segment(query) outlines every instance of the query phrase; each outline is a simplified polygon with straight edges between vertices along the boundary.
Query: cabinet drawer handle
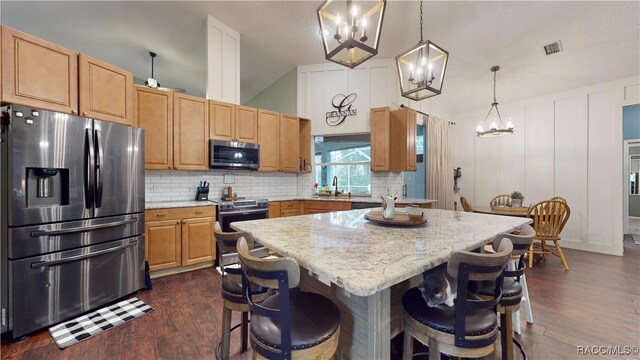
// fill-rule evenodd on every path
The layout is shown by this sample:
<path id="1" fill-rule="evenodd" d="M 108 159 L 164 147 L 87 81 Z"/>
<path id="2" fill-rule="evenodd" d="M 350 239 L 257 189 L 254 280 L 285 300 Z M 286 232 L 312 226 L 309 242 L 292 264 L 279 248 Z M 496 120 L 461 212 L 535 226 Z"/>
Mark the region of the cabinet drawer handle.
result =
<path id="1" fill-rule="evenodd" d="M 202 211 L 196 211 L 196 214 L 204 214 L 204 212 Z"/>
<path id="2" fill-rule="evenodd" d="M 182 224 L 186 224 L 186 220 L 182 220 Z"/>
<path id="3" fill-rule="evenodd" d="M 166 214 L 156 214 L 157 217 L 161 217 L 166 216 Z"/>
<path id="4" fill-rule="evenodd" d="M 76 113 L 77 115 L 77 111 L 75 110 L 71 110 L 71 113 L 75 115 Z"/>
<path id="5" fill-rule="evenodd" d="M 176 224 L 180 224 L 180 221 L 176 221 Z"/>
<path id="6" fill-rule="evenodd" d="M 85 116 L 87 115 L 87 112 L 83 112 L 82 115 Z"/>

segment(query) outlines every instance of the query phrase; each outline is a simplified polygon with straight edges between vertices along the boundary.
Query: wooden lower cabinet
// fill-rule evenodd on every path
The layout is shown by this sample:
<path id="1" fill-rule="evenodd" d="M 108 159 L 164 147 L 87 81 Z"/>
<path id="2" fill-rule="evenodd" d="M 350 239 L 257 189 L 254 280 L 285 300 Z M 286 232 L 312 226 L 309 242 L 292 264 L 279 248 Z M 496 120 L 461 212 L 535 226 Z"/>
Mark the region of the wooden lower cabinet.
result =
<path id="1" fill-rule="evenodd" d="M 182 265 L 185 266 L 207 261 L 213 261 L 215 252 L 215 243 L 212 236 L 214 227 L 214 217 L 204 218 L 188 219 L 182 220 Z"/>
<path id="2" fill-rule="evenodd" d="M 281 210 L 280 217 L 285 217 L 296 216 L 301 215 L 300 209 L 288 209 L 286 210 Z"/>
<path id="3" fill-rule="evenodd" d="M 149 264 L 150 271 L 154 271 L 191 265 L 214 260 L 216 255 L 213 233 L 215 221 L 215 206 L 206 206 L 202 207 L 146 210 L 145 235 L 146 242 L 145 257 Z"/>
<path id="4" fill-rule="evenodd" d="M 275 218 L 280 217 L 281 208 L 280 206 L 280 202 L 276 202 L 269 202 L 268 208 L 269 214 L 268 213 L 269 218 Z"/>
<path id="5" fill-rule="evenodd" d="M 145 257 L 149 263 L 150 271 L 158 270 L 180 266 L 181 262 L 181 220 L 168 220 L 166 221 L 159 221 L 147 222 L 145 225 L 145 236 L 146 242 L 145 253 Z"/>
<path id="6" fill-rule="evenodd" d="M 330 212 L 337 211 L 351 210 L 351 202 L 327 201 L 306 200 L 304 203 L 304 214 L 309 214 L 326 213 Z"/>

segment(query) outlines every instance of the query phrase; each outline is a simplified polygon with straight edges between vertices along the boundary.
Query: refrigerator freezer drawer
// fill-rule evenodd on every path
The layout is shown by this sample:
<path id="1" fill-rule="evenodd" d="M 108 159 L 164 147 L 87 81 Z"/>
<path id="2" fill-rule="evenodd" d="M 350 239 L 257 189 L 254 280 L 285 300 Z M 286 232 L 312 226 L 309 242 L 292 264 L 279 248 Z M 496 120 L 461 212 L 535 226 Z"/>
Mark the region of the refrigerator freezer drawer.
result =
<path id="1" fill-rule="evenodd" d="M 14 339 L 97 308 L 140 289 L 144 286 L 144 236 L 114 241 L 93 246 L 18 260 L 9 260 L 10 296 L 10 324 Z"/>
<path id="2" fill-rule="evenodd" d="M 31 226 L 9 229 L 9 244 L 8 255 L 9 259 L 18 259 L 31 256 L 57 252 L 93 245 L 119 239 L 140 235 L 144 234 L 144 213 L 67 222 Z"/>

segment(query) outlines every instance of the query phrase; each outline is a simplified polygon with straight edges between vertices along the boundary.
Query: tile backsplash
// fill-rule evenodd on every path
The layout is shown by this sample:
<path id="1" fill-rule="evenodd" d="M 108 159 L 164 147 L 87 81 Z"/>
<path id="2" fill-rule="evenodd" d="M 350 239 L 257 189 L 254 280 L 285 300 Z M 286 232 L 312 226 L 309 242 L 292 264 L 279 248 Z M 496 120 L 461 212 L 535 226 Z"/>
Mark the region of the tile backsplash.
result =
<path id="1" fill-rule="evenodd" d="M 268 173 L 253 171 L 224 171 L 220 170 L 204 171 L 155 170 L 145 170 L 145 191 L 146 201 L 178 201 L 191 200 L 195 198 L 196 188 L 201 180 L 210 182 L 210 199 L 220 199 L 226 186 L 232 186 L 235 194 L 249 198 L 266 198 L 278 196 L 311 196 L 313 192 L 314 174 Z M 402 173 L 372 173 L 372 195 L 384 194 L 388 188 L 391 193 L 402 192 Z M 234 183 L 224 184 L 225 174 L 227 174 L 227 180 Z"/>

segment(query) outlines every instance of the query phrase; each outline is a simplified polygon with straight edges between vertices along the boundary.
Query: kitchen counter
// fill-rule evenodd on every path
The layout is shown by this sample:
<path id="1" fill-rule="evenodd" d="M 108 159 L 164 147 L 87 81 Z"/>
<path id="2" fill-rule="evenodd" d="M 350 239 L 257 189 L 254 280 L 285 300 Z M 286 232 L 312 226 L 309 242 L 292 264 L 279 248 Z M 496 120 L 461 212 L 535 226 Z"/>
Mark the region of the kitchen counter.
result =
<path id="1" fill-rule="evenodd" d="M 342 359 L 390 359 L 390 340 L 402 331 L 402 294 L 422 280 L 421 273 L 447 261 L 453 252 L 478 248 L 492 241 L 498 233 L 512 231 L 518 227 L 531 222 L 531 219 L 431 209 L 424 209 L 428 221 L 427 225 L 415 227 L 388 227 L 368 222 L 363 216 L 373 209 L 354 210 L 232 223 L 231 228 L 250 233 L 257 241 L 279 254 L 294 258 L 300 266 L 300 288 L 304 291 L 313 291 L 328 297 L 341 307 L 341 333 L 336 357 Z"/>
<path id="2" fill-rule="evenodd" d="M 325 201 L 348 202 L 373 203 L 381 203 L 381 199 L 372 197 L 347 197 L 319 196 L 277 196 L 275 197 L 268 197 L 268 201 L 281 201 L 310 200 Z M 415 204 L 419 205 L 426 204 L 432 204 L 437 202 L 437 200 L 427 199 L 407 198 L 403 198 L 399 197 L 395 202 L 396 204 L 400 204 L 404 205 L 409 204 Z"/>
<path id="3" fill-rule="evenodd" d="M 190 207 L 209 206 L 215 206 L 216 203 L 209 201 L 198 201 L 192 200 L 190 201 L 149 201 L 145 202 L 145 209 L 148 210 L 153 209 L 176 208 Z"/>

